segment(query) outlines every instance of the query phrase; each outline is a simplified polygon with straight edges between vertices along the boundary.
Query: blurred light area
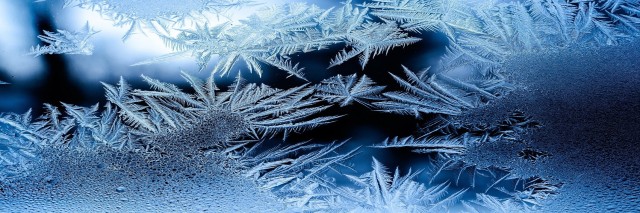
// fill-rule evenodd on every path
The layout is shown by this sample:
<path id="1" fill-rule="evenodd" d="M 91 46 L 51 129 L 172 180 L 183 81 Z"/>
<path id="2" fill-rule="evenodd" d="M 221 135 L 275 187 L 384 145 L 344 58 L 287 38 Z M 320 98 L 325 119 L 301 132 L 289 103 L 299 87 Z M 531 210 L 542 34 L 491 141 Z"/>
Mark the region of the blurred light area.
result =
<path id="1" fill-rule="evenodd" d="M 26 54 L 30 51 L 31 46 L 35 44 L 37 39 L 37 31 L 35 33 L 33 15 L 29 7 L 31 2 L 27 1 L 13 0 L 0 0 L 0 35 L 0 72 L 5 72 L 12 79 L 2 79 L 15 84 L 18 83 L 31 81 L 35 78 L 40 77 L 43 71 L 43 63 L 40 58 L 35 58 Z"/>

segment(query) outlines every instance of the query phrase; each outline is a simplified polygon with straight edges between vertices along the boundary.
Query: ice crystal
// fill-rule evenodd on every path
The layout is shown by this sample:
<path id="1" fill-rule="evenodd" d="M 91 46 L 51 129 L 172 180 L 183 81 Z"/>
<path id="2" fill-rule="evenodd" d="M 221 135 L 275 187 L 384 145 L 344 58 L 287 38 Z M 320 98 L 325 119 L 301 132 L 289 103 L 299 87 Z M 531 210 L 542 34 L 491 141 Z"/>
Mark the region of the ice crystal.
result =
<path id="1" fill-rule="evenodd" d="M 164 35 L 173 29 L 190 25 L 190 23 L 206 21 L 206 15 L 209 14 L 220 16 L 224 16 L 226 11 L 236 8 L 241 8 L 253 4 L 253 0 L 205 0 L 185 1 L 175 5 L 175 1 L 165 0 L 158 0 L 148 1 L 134 0 L 130 1 L 124 0 L 64 0 L 64 7 L 78 7 L 99 12 L 104 16 L 114 21 L 114 26 L 124 26 L 128 28 L 127 32 L 123 35 L 122 39 L 125 40 L 134 34 L 139 33 L 152 32 Z"/>
<path id="2" fill-rule="evenodd" d="M 316 86 L 316 90 L 319 90 L 317 96 L 332 103 L 338 103 L 342 107 L 349 105 L 355 102 L 365 106 L 371 106 L 370 102 L 382 100 L 380 93 L 384 90 L 385 86 L 375 86 L 375 83 L 365 75 L 357 79 L 356 73 L 352 75 L 346 76 L 338 75 L 323 81 L 320 85 Z"/>
<path id="3" fill-rule="evenodd" d="M 411 115 L 419 117 L 424 113 L 434 113 L 452 115 L 457 115 L 464 109 L 473 108 L 479 106 L 478 99 L 468 95 L 470 93 L 474 93 L 481 97 L 490 98 L 496 98 L 490 91 L 503 87 L 502 80 L 497 79 L 488 85 L 479 86 L 454 79 L 443 74 L 429 74 L 429 68 L 417 74 L 405 67 L 402 68 L 406 76 L 406 80 L 393 74 L 390 74 L 405 91 L 390 91 L 383 94 L 388 99 L 374 104 L 380 108 L 380 111 Z"/>
<path id="4" fill-rule="evenodd" d="M 520 112 L 514 112 L 504 121 L 492 125 L 456 123 L 455 116 L 495 99 L 511 88 L 503 76 L 502 63 L 517 52 L 547 50 L 575 45 L 613 45 L 637 36 L 640 25 L 640 5 L 634 1 L 611 0 L 602 1 L 532 0 L 517 1 L 371 0 L 357 5 L 347 0 L 342 6 L 325 9 L 304 2 L 267 7 L 236 23 L 210 24 L 202 13 L 224 14 L 225 10 L 246 6 L 252 2 L 243 0 L 202 0 L 176 5 L 171 1 L 149 1 L 67 0 L 64 6 L 77 6 L 97 11 L 129 29 L 122 39 L 151 28 L 175 52 L 133 64 L 140 65 L 160 62 L 181 55 L 193 56 L 202 70 L 215 60 L 215 65 L 208 80 L 182 73 L 194 93 L 185 92 L 177 86 L 144 76 L 151 90 L 133 89 L 122 77 L 116 85 L 103 83 L 108 104 L 85 107 L 61 103 L 62 110 L 46 103 L 44 115 L 32 121 L 30 111 L 24 114 L 0 113 L 0 190 L 20 190 L 4 186 L 30 182 L 29 175 L 51 184 L 84 166 L 74 156 L 110 169 L 89 171 L 87 177 L 97 178 L 110 184 L 126 173 L 138 180 L 156 182 L 152 174 L 167 182 L 174 181 L 169 173 L 192 178 L 204 173 L 206 179 L 220 171 L 210 165 L 220 165 L 225 174 L 253 181 L 261 190 L 272 192 L 283 202 L 300 211 L 406 212 L 485 211 L 508 212 L 530 210 L 555 193 L 560 185 L 539 177 L 518 177 L 507 168 L 491 167 L 484 168 L 461 161 L 457 157 L 469 151 L 468 147 L 506 140 L 515 141 L 522 130 L 540 125 Z M 401 175 L 398 168 L 392 176 L 380 161 L 373 158 L 372 171 L 353 175 L 354 170 L 346 162 L 357 154 L 359 149 L 342 150 L 348 141 L 324 144 L 311 142 L 269 144 L 276 135 L 284 137 L 332 122 L 341 116 L 324 115 L 332 103 L 342 107 L 357 103 L 378 111 L 428 118 L 417 136 L 393 137 L 367 148 L 388 149 L 407 149 L 430 156 L 426 169 Z M 326 49 L 342 49 L 327 61 L 327 68 L 335 69 L 357 57 L 362 70 L 375 57 L 420 41 L 415 34 L 435 32 L 447 37 L 446 50 L 437 65 L 419 72 L 403 67 L 403 75 L 389 74 L 399 87 L 378 84 L 363 74 L 337 75 L 314 85 L 310 83 L 281 89 L 245 81 L 239 73 L 234 85 L 220 92 L 214 83 L 214 74 L 227 75 L 243 61 L 248 71 L 262 76 L 267 66 L 287 72 L 291 76 L 305 80 L 305 69 L 294 60 L 301 54 Z M 88 25 L 80 32 L 57 30 L 38 37 L 49 45 L 32 47 L 31 54 L 91 54 L 92 46 L 87 40 L 95 33 Z M 549 153 L 526 149 L 517 154 L 522 158 L 534 160 Z M 112 190 L 124 194 L 138 189 L 112 184 Z M 335 177 L 350 180 L 352 185 L 337 181 Z M 65 183 L 72 188 L 83 184 L 75 183 Z M 45 191 L 36 184 L 33 192 Z M 194 22 L 194 28 L 185 27 L 187 22 Z"/>
<path id="5" fill-rule="evenodd" d="M 57 34 L 56 32 L 43 31 L 45 35 L 40 35 L 37 37 L 48 45 L 43 46 L 37 45 L 31 48 L 29 54 L 31 55 L 38 56 L 46 54 L 70 54 L 93 55 L 93 44 L 88 40 L 98 31 L 94 31 L 87 22 L 84 27 L 79 31 L 57 30 Z"/>
<path id="6" fill-rule="evenodd" d="M 176 86 L 143 76 L 153 90 L 134 90 L 121 78 L 117 86 L 104 83 L 108 103 L 100 114 L 98 104 L 88 107 L 83 107 L 62 103 L 66 113 L 60 112 L 56 106 L 45 105 L 46 113 L 35 122 L 31 122 L 31 112 L 21 115 L 4 113 L 0 119 L 2 125 L 3 156 L 7 165 L 24 167 L 26 158 L 19 156 L 33 156 L 32 150 L 41 145 L 62 145 L 75 148 L 92 150 L 101 147 L 108 147 L 119 150 L 145 150 L 149 148 L 144 142 L 157 135 L 192 127 L 195 121 L 199 121 L 202 114 L 226 114 L 237 118 L 242 127 L 231 132 L 242 132 L 243 135 L 258 139 L 281 132 L 287 133 L 300 131 L 331 122 L 338 116 L 313 116 L 328 107 L 322 105 L 320 100 L 313 97 L 313 88 L 305 85 L 286 90 L 275 89 L 264 85 L 246 84 L 240 78 L 228 92 L 217 93 L 211 77 L 206 82 L 184 73 L 184 77 L 192 84 L 196 94 L 184 93 Z M 4 176 L 10 171 L 2 169 Z"/>
<path id="7" fill-rule="evenodd" d="M 465 145 L 458 140 L 446 138 L 438 138 L 420 139 L 416 139 L 412 137 L 408 137 L 402 138 L 395 137 L 393 138 L 388 138 L 380 144 L 375 145 L 371 147 L 378 148 L 411 148 L 413 152 L 422 153 L 432 153 L 455 154 L 463 154 L 465 150 Z"/>
<path id="8" fill-rule="evenodd" d="M 402 32 L 394 23 L 380 23 L 368 21 L 367 10 L 353 6 L 349 1 L 342 8 L 322 10 L 316 6 L 299 3 L 270 7 L 251 16 L 238 25 L 224 24 L 215 26 L 203 25 L 199 26 L 194 30 L 184 30 L 175 37 L 163 37 L 167 45 L 177 52 L 151 59 L 135 64 L 139 65 L 159 62 L 177 55 L 188 54 L 195 57 L 202 70 L 215 55 L 220 59 L 214 68 L 213 73 L 227 74 L 235 64 L 242 60 L 246 63 L 249 71 L 262 75 L 263 71 L 261 64 L 266 64 L 287 72 L 291 76 L 306 80 L 303 72 L 304 68 L 300 68 L 289 59 L 293 55 L 327 48 L 332 45 L 342 44 L 348 47 L 337 54 L 330 62 L 328 67 L 332 67 L 358 56 L 363 69 L 372 57 L 388 52 L 391 48 L 409 45 L 420 40 Z"/>
<path id="9" fill-rule="evenodd" d="M 347 178 L 354 183 L 354 187 L 341 187 L 333 185 L 324 185 L 329 193 L 329 199 L 325 199 L 327 209 L 335 211 L 366 212 L 435 212 L 448 209 L 446 208 L 459 200 L 466 190 L 464 189 L 448 194 L 448 184 L 445 183 L 430 187 L 427 187 L 423 184 L 414 180 L 422 171 L 415 172 L 409 171 L 407 175 L 401 177 L 399 169 L 396 169 L 392 176 L 388 173 L 387 169 L 384 165 L 374 158 L 372 165 L 373 170 L 362 175 L 358 176 L 347 175 Z"/>

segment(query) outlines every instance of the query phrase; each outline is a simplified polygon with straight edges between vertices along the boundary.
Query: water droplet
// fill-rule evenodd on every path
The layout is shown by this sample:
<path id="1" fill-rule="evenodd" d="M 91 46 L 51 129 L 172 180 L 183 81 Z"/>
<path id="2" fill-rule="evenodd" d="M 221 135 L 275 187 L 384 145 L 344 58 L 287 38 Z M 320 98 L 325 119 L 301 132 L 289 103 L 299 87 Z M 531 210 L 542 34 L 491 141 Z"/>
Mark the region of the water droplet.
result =
<path id="1" fill-rule="evenodd" d="M 126 191 L 126 187 L 120 186 L 116 188 L 116 192 L 120 192 L 121 193 Z"/>

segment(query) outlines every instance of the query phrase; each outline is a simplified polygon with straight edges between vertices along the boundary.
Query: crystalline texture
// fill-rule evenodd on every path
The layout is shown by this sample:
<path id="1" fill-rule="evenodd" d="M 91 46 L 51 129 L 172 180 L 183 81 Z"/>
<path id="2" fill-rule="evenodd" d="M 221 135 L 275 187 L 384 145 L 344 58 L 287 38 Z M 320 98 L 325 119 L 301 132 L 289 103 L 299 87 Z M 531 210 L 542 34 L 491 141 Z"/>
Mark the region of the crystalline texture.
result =
<path id="1" fill-rule="evenodd" d="M 59 32 L 50 32 L 45 30 L 44 35 L 40 35 L 37 37 L 48 45 L 42 46 L 39 45 L 32 47 L 29 53 L 31 55 L 38 56 L 46 54 L 71 54 L 92 55 L 93 51 L 93 45 L 88 41 L 96 32 L 87 23 L 81 31 L 56 30 Z"/>

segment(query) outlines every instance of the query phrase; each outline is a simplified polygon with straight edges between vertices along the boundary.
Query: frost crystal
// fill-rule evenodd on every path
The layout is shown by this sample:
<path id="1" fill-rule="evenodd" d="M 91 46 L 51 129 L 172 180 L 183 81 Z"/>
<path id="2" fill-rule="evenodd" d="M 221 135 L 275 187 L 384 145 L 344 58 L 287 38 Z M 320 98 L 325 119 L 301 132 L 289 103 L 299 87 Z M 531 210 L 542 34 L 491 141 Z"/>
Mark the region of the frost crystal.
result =
<path id="1" fill-rule="evenodd" d="M 81 31 L 77 31 L 57 30 L 57 33 L 44 30 L 44 35 L 40 35 L 37 37 L 48 45 L 42 46 L 39 45 L 32 47 L 29 53 L 30 55 L 39 56 L 45 54 L 71 54 L 92 55 L 93 51 L 93 45 L 88 41 L 92 36 L 98 32 L 93 30 L 87 22 Z"/>
<path id="2" fill-rule="evenodd" d="M 176 28 L 187 26 L 193 23 L 206 21 L 207 14 L 211 14 L 219 16 L 223 16 L 226 11 L 235 8 L 241 8 L 253 4 L 253 0 L 203 0 L 183 1 L 178 4 L 170 0 L 154 0 L 150 1 L 140 0 L 65 0 L 64 7 L 77 7 L 100 12 L 103 16 L 115 21 L 114 26 L 126 26 L 128 29 L 121 39 L 125 40 L 135 33 L 144 33 L 148 31 L 159 34 L 165 34 Z"/>
<path id="3" fill-rule="evenodd" d="M 137 32 L 153 31 L 175 52 L 133 64 L 140 65 L 160 62 L 181 55 L 193 56 L 202 70 L 213 61 L 214 67 L 208 80 L 182 74 L 191 87 L 187 93 L 177 86 L 144 76 L 151 89 L 133 89 L 122 77 L 116 85 L 103 83 L 108 104 L 85 107 L 62 103 L 57 107 L 45 103 L 45 114 L 32 121 L 30 110 L 24 114 L 0 113 L 0 193 L 20 193 L 21 187 L 31 187 L 28 193 L 47 193 L 58 180 L 68 180 L 70 173 L 84 171 L 87 175 L 76 175 L 80 182 L 60 182 L 66 189 L 81 186 L 90 179 L 109 185 L 107 191 L 125 195 L 145 187 L 133 187 L 153 183 L 184 183 L 178 177 L 206 181 L 218 173 L 235 180 L 251 181 L 263 191 L 271 192 L 295 211 L 410 212 L 509 212 L 530 210 L 555 193 L 560 185 L 538 177 L 519 177 L 506 168 L 478 166 L 461 161 L 458 157 L 472 151 L 471 147 L 499 141 L 516 141 L 519 131 L 540 125 L 519 112 L 514 112 L 503 122 L 493 125 L 455 123 L 455 116 L 493 100 L 512 89 L 503 76 L 503 61 L 522 51 L 540 51 L 576 45 L 612 45 L 637 37 L 640 25 L 639 2 L 617 0 L 596 1 L 540 0 L 504 1 L 425 0 L 370 0 L 358 5 L 348 0 L 340 6 L 327 9 L 304 3 L 292 3 L 265 8 L 241 21 L 216 24 L 208 22 L 207 13 L 222 16 L 230 9 L 251 5 L 249 0 L 195 0 L 176 5 L 174 1 L 65 0 L 65 6 L 76 6 L 98 11 L 119 25 L 130 27 L 123 39 Z M 286 144 L 273 136 L 284 137 L 333 122 L 341 117 L 329 114 L 332 103 L 344 108 L 355 103 L 378 111 L 414 116 L 426 121 L 416 136 L 390 137 L 382 143 L 366 147 L 386 150 L 405 149 L 430 157 L 420 170 L 401 175 L 399 168 L 391 175 L 382 162 L 373 158 L 371 171 L 359 173 L 346 162 L 358 154 L 359 147 L 344 151 L 347 141 L 321 144 L 311 141 Z M 363 74 L 337 75 L 314 85 L 310 83 L 283 89 L 247 82 L 239 74 L 234 84 L 224 91 L 219 91 L 214 82 L 214 74 L 227 75 L 244 62 L 248 71 L 263 75 L 266 66 L 287 72 L 291 76 L 305 80 L 305 69 L 294 60 L 303 54 L 324 49 L 341 49 L 326 61 L 326 68 L 336 69 L 346 62 L 357 59 L 362 70 L 375 57 L 420 41 L 416 34 L 437 32 L 447 38 L 446 49 L 438 64 L 419 72 L 403 67 L 403 74 L 389 74 L 395 85 L 379 85 Z M 96 33 L 87 24 L 81 32 L 58 30 L 38 37 L 49 45 L 33 47 L 30 54 L 91 54 L 92 46 L 87 40 Z M 548 153 L 525 148 L 519 157 L 534 160 Z M 131 185 L 121 185 L 122 177 L 129 177 Z M 88 161 L 96 170 L 83 170 Z"/>
<path id="4" fill-rule="evenodd" d="M 485 82 L 491 84 L 479 86 L 471 83 L 463 82 L 449 77 L 444 74 L 431 74 L 428 69 L 417 74 L 405 67 L 403 67 L 407 80 L 392 74 L 391 75 L 405 91 L 396 91 L 386 92 L 383 94 L 388 100 L 374 103 L 380 108 L 380 111 L 411 115 L 418 117 L 423 113 L 434 113 L 452 115 L 457 115 L 464 109 L 472 108 L 479 105 L 479 101 L 478 97 L 483 97 L 492 99 L 496 97 L 491 91 L 502 88 L 502 79 L 497 79 L 493 82 L 489 81 Z M 469 96 L 470 93 L 479 95 L 477 96 Z"/>
<path id="5" fill-rule="evenodd" d="M 355 189 L 348 187 L 328 187 L 328 190 L 335 193 L 335 197 L 327 201 L 334 210 L 338 210 L 354 212 L 435 212 L 446 209 L 451 204 L 457 202 L 467 189 L 460 190 L 453 193 L 447 194 L 448 184 L 444 183 L 428 188 L 423 184 L 412 180 L 423 171 L 415 172 L 410 172 L 405 176 L 400 176 L 400 172 L 397 168 L 394 174 L 390 175 L 384 165 L 374 158 L 372 165 L 373 170 L 360 176 L 347 176 L 349 180 L 353 181 L 357 187 Z"/>
<path id="6" fill-rule="evenodd" d="M 295 3 L 267 8 L 251 16 L 237 25 L 232 25 L 228 23 L 216 26 L 201 25 L 194 30 L 184 30 L 175 37 L 162 36 L 167 45 L 177 52 L 134 64 L 139 65 L 158 62 L 177 55 L 189 54 L 197 59 L 202 70 L 214 56 L 220 57 L 212 73 L 228 74 L 232 67 L 241 60 L 245 62 L 249 71 L 262 75 L 263 71 L 262 64 L 266 64 L 287 72 L 291 76 L 306 80 L 301 68 L 288 58 L 295 54 L 325 49 L 332 45 L 341 44 L 348 47 L 337 54 L 329 63 L 329 68 L 343 63 L 357 56 L 363 68 L 368 62 L 373 57 L 387 52 L 393 48 L 412 44 L 420 40 L 403 32 L 393 23 L 380 23 L 369 21 L 367 9 L 359 8 L 348 2 L 341 8 L 323 10 L 314 5 Z"/>
<path id="7" fill-rule="evenodd" d="M 417 139 L 413 137 L 409 137 L 401 138 L 396 137 L 392 138 L 388 138 L 380 144 L 375 145 L 370 147 L 377 148 L 411 148 L 413 152 L 422 153 L 431 153 L 454 154 L 464 154 L 465 149 L 465 145 L 462 141 L 453 139 L 449 139 L 448 137 L 437 137 L 426 139 Z"/>
<path id="8" fill-rule="evenodd" d="M 32 123 L 30 111 L 23 115 L 3 114 L 0 118 L 0 126 L 3 130 L 0 138 L 3 146 L 2 155 L 7 167 L 11 166 L 15 169 L 25 169 L 35 150 L 41 145 L 70 147 L 74 149 L 91 150 L 106 147 L 117 150 L 149 150 L 149 140 L 157 135 L 162 135 L 172 131 L 181 131 L 192 128 L 200 122 L 202 115 L 211 113 L 226 115 L 239 120 L 233 121 L 240 126 L 228 132 L 236 132 L 236 137 L 243 136 L 258 139 L 284 132 L 284 136 L 292 132 L 297 132 L 331 122 L 339 116 L 314 116 L 328 107 L 323 105 L 320 100 L 313 97 L 313 88 L 305 85 L 286 90 L 275 89 L 264 85 L 246 84 L 240 77 L 228 92 L 217 93 L 211 77 L 205 82 L 185 73 L 184 76 L 191 84 L 196 94 L 183 93 L 177 86 L 143 76 L 153 90 L 134 90 L 121 78 L 117 86 L 104 83 L 108 102 L 100 114 L 98 104 L 88 107 L 83 107 L 62 103 L 65 110 L 64 114 L 56 107 L 49 104 L 45 105 L 46 114 Z M 3 175 L 14 174 L 8 169 L 1 169 Z"/>
<path id="9" fill-rule="evenodd" d="M 42 136 L 38 131 L 38 127 L 31 125 L 31 111 L 29 111 L 22 115 L 10 113 L 0 115 L 0 183 L 5 182 L 13 178 L 22 176 L 25 172 L 29 171 L 32 165 L 31 162 L 37 159 L 38 148 L 41 144 Z"/>
<path id="10" fill-rule="evenodd" d="M 355 73 L 354 75 L 346 76 L 339 75 L 323 81 L 320 85 L 316 86 L 316 90 L 318 90 L 317 96 L 332 103 L 338 103 L 342 107 L 349 105 L 355 102 L 365 106 L 372 106 L 369 102 L 382 100 L 380 93 L 384 90 L 385 86 L 373 86 L 376 84 L 371 79 L 364 75 L 358 79 Z"/>

